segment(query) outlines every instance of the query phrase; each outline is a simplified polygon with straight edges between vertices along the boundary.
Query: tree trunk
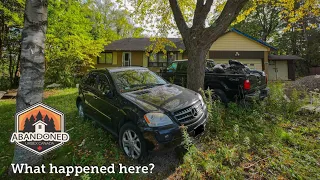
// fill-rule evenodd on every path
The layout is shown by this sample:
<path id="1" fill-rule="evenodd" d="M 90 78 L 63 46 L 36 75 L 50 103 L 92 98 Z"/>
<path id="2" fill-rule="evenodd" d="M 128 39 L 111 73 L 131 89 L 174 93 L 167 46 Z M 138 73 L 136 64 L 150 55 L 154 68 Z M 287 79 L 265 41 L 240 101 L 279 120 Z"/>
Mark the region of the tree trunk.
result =
<path id="1" fill-rule="evenodd" d="M 204 88 L 205 62 L 206 56 L 213 42 L 217 40 L 227 29 L 231 22 L 236 18 L 243 7 L 248 0 L 228 0 L 225 5 L 221 13 L 214 23 L 212 23 L 209 27 L 205 27 L 205 22 L 208 14 L 213 4 L 213 0 L 197 0 L 192 27 L 188 27 L 180 8 L 177 0 L 169 0 L 170 6 L 172 10 L 175 21 L 183 39 L 184 44 L 188 53 L 188 61 L 187 84 L 188 88 L 195 91 L 199 91 L 199 88 Z"/>
<path id="2" fill-rule="evenodd" d="M 187 88 L 195 91 L 198 92 L 200 88 L 204 89 L 205 66 L 206 62 L 206 55 L 208 51 L 208 49 L 200 47 L 194 47 L 190 46 L 192 47 L 187 47 L 188 51 L 188 62 L 187 81 Z"/>
<path id="3" fill-rule="evenodd" d="M 44 75 L 45 71 L 44 62 L 45 36 L 47 25 L 47 0 L 27 0 L 26 2 L 24 22 L 24 28 L 22 34 L 22 40 L 21 57 L 20 64 L 21 76 L 17 95 L 16 104 L 16 110 L 17 112 L 22 110 L 29 106 L 42 101 L 43 97 Z M 15 148 L 13 162 L 17 164 L 26 163 L 32 165 L 38 164 L 42 162 L 42 157 L 35 154 L 31 152 L 16 146 Z"/>

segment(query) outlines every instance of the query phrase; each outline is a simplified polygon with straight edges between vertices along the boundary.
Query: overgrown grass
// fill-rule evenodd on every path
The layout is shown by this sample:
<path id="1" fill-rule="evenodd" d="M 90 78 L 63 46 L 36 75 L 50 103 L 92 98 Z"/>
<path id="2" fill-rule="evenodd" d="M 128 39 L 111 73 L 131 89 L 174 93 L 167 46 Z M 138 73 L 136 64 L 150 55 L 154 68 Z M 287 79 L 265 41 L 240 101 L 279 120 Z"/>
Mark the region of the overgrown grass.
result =
<path id="1" fill-rule="evenodd" d="M 200 143 L 192 145 L 187 134 L 185 133 L 187 153 L 183 156 L 183 162 L 169 178 L 198 179 L 258 179 L 262 178 L 269 179 L 320 179 L 320 126 L 319 115 L 297 113 L 301 106 L 310 102 L 310 96 L 302 92 L 293 90 L 289 101 L 285 97 L 282 83 L 270 84 L 271 96 L 263 102 L 256 103 L 249 107 L 244 107 L 231 103 L 227 109 L 218 102 L 212 102 L 210 98 L 205 100 L 209 109 L 209 117 L 205 134 L 201 136 Z M 62 89 L 45 92 L 51 96 L 45 99 L 45 103 L 64 112 L 66 117 L 66 128 L 70 136 L 70 141 L 64 145 L 46 155 L 44 160 L 45 164 L 52 163 L 56 165 L 108 165 L 112 163 L 133 164 L 130 160 L 124 157 L 115 139 L 110 134 L 99 128 L 93 127 L 91 121 L 83 121 L 78 118 L 75 102 L 77 94 L 76 89 Z M 15 100 L 0 101 L 0 149 L 0 177 L 5 175 L 6 170 L 10 165 L 13 155 L 14 145 L 8 142 L 14 129 Z M 149 177 L 144 175 L 120 174 L 91 174 L 85 175 L 81 174 L 81 179 L 144 179 Z M 22 175 L 14 178 L 23 179 L 58 179 L 65 178 L 65 174 L 41 174 L 39 175 Z M 312 96 L 312 102 L 315 106 L 320 103 L 320 93 L 314 92 Z M 152 178 L 157 179 L 164 177 L 160 175 Z M 74 176 L 70 179 L 79 179 Z"/>
<path id="2" fill-rule="evenodd" d="M 44 160 L 44 164 L 48 164 L 51 163 L 57 166 L 64 165 L 96 165 L 100 166 L 103 165 L 108 166 L 113 163 L 117 164 L 120 163 L 126 164 L 131 162 L 125 158 L 117 144 L 117 140 L 100 128 L 97 128 L 92 125 L 91 121 L 82 121 L 78 116 L 75 101 L 77 94 L 77 89 L 74 88 L 70 89 L 65 89 L 50 91 L 48 91 L 51 95 L 43 101 L 45 103 L 65 113 L 66 129 L 70 136 L 70 141 L 62 146 L 46 155 Z M 12 161 L 14 145 L 9 143 L 10 137 L 14 130 L 15 100 L 6 100 L 4 101 L 0 101 L 0 115 L 1 123 L 0 130 L 1 134 L 0 139 L 0 145 L 1 149 L 0 154 L 0 177 L 6 175 L 6 171 Z M 87 175 L 83 175 L 83 178 L 91 177 L 91 179 L 105 179 L 106 177 L 116 179 L 135 178 L 135 175 L 125 174 L 89 174 Z M 47 174 L 31 175 L 24 174 L 14 178 L 23 179 L 33 179 L 36 177 L 42 179 L 57 179 L 64 178 L 66 174 Z"/>
<path id="3" fill-rule="evenodd" d="M 319 141 L 320 127 L 319 114 L 304 114 L 298 113 L 300 107 L 308 103 L 310 99 L 300 98 L 303 97 L 310 97 L 303 92 L 299 92 L 294 90 L 289 99 L 284 96 L 284 91 L 283 84 L 278 83 L 270 84 L 271 92 L 270 97 L 263 102 L 256 103 L 249 107 L 242 107 L 231 103 L 227 109 L 219 103 L 215 102 L 211 103 L 210 100 L 206 99 L 211 114 L 208 121 L 206 134 L 201 138 L 201 143 L 188 148 L 189 152 L 184 157 L 184 162 L 177 170 L 173 177 L 192 179 L 259 179 L 263 178 L 270 179 L 320 179 L 320 145 Z M 313 104 L 319 103 L 319 94 L 313 92 Z"/>

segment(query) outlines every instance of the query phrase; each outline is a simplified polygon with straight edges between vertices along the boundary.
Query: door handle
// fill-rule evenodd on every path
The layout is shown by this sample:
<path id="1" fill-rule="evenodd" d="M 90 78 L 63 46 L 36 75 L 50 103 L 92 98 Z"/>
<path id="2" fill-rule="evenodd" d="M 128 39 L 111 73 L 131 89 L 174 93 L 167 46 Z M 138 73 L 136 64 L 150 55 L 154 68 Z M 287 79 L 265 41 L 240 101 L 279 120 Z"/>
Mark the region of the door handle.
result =
<path id="1" fill-rule="evenodd" d="M 93 96 L 94 99 L 98 99 L 98 97 L 97 96 Z"/>

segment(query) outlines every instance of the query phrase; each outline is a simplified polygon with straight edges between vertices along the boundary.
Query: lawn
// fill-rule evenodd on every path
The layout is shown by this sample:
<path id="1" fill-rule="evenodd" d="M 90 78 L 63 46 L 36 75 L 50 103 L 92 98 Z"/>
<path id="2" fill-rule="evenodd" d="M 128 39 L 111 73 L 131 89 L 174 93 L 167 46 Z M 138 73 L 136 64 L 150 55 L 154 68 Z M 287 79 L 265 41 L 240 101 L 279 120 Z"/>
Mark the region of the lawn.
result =
<path id="1" fill-rule="evenodd" d="M 301 99 L 301 92 L 293 92 L 289 102 L 283 98 L 284 92 L 281 84 L 270 85 L 272 94 L 268 99 L 261 103 L 248 106 L 241 106 L 231 103 L 227 109 L 216 102 L 207 102 L 210 112 L 210 116 L 205 134 L 194 144 L 185 145 L 189 151 L 182 156 L 174 155 L 166 159 L 167 156 L 162 156 L 163 159 L 157 161 L 153 159 L 146 163 L 155 162 L 155 172 L 151 179 L 173 178 L 178 179 L 231 179 L 261 178 L 274 179 L 320 179 L 320 126 L 319 115 L 299 112 L 300 107 L 308 102 Z M 99 128 L 92 125 L 92 121 L 83 121 L 78 118 L 75 103 L 78 90 L 74 89 L 47 90 L 44 102 L 49 105 L 65 113 L 66 128 L 70 136 L 70 141 L 59 148 L 47 154 L 44 160 L 45 164 L 51 163 L 55 165 L 105 165 L 122 163 L 127 165 L 136 163 L 124 157 L 116 141 L 110 134 Z M 0 175 L 5 176 L 6 171 L 12 160 L 14 145 L 8 143 L 14 126 L 15 100 L 0 101 L 1 140 L 0 138 Z M 81 174 L 81 179 L 148 179 L 152 177 L 141 174 L 91 174 L 87 175 Z M 50 175 L 51 179 L 58 179 L 66 176 L 57 174 Z M 28 175 L 17 177 L 32 179 L 36 176 Z M 161 170 L 160 165 L 170 167 L 170 170 Z M 48 175 L 43 174 L 36 177 L 48 179 Z M 316 97 L 313 102 L 320 103 Z M 189 137 L 186 135 L 186 142 Z"/>

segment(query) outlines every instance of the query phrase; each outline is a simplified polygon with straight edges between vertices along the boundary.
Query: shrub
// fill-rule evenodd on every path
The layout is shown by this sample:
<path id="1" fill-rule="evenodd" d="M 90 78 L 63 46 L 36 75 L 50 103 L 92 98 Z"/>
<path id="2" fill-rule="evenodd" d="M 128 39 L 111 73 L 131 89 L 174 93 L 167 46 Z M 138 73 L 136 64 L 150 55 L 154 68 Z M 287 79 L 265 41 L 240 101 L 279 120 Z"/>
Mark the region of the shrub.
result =
<path id="1" fill-rule="evenodd" d="M 208 109 L 209 114 L 205 133 L 200 139 L 200 144 L 196 145 L 188 143 L 187 149 L 188 151 L 183 158 L 184 162 L 178 169 L 179 175 L 185 179 L 268 179 L 281 178 L 288 179 L 292 178 L 305 179 L 319 179 L 320 175 L 316 173 L 318 170 L 316 158 L 320 156 L 319 151 L 313 151 L 320 148 L 316 134 L 320 133 L 320 124 L 316 120 L 319 116 L 303 117 L 296 115 L 300 108 L 311 100 L 313 104 L 320 103 L 320 93 L 314 92 L 307 96 L 304 91 L 298 91 L 293 89 L 290 96 L 286 98 L 283 84 L 279 83 L 270 83 L 270 96 L 262 102 L 256 102 L 249 106 L 241 106 L 231 102 L 226 109 L 220 102 L 214 101 L 212 102 L 210 89 L 206 91 L 200 90 Z M 190 137 L 184 132 L 185 139 L 189 142 Z M 308 101 L 305 97 L 311 97 Z"/>

